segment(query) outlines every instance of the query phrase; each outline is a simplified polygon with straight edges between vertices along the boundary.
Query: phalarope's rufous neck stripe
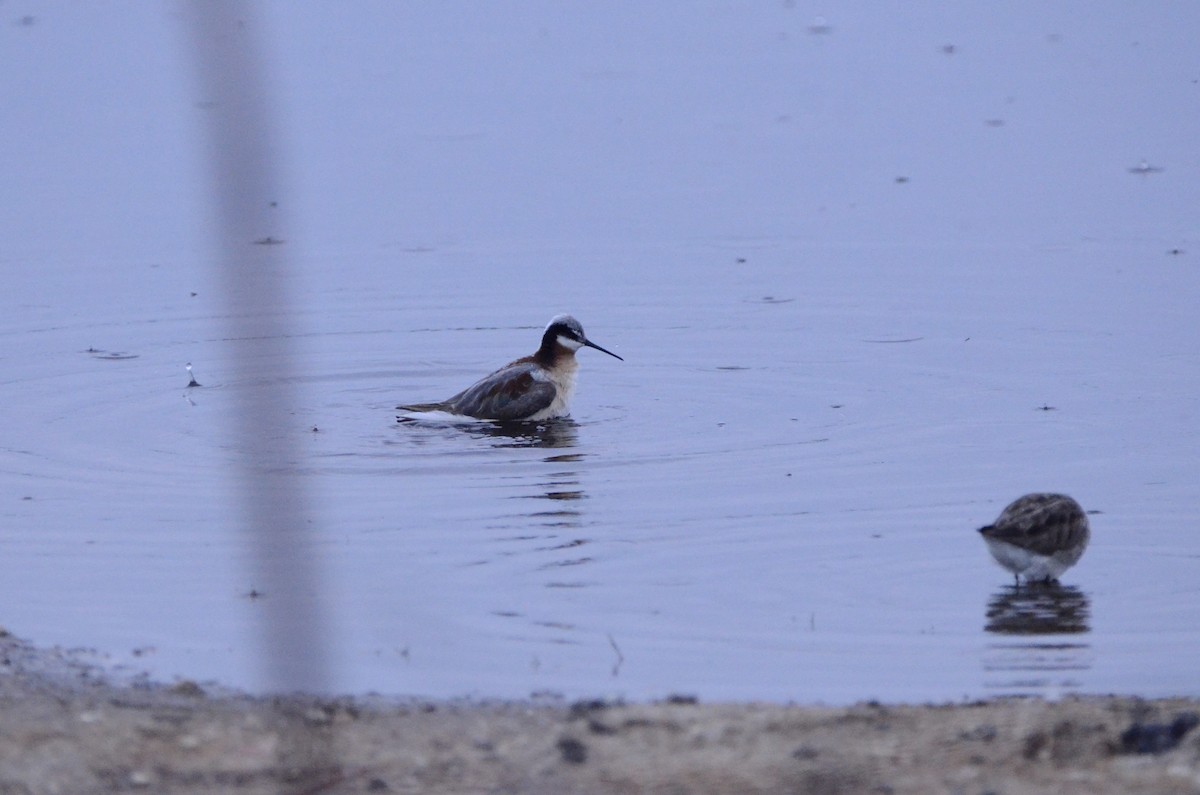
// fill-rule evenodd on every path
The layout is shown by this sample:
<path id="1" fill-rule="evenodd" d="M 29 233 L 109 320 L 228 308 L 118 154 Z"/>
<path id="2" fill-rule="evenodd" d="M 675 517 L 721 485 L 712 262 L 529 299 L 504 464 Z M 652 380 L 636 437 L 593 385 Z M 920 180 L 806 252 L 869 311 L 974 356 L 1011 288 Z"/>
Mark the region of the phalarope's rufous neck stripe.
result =
<path id="1" fill-rule="evenodd" d="M 569 412 L 569 403 L 574 390 L 577 366 L 575 353 L 582 347 L 590 347 L 622 360 L 619 356 L 588 340 L 579 322 L 571 316 L 563 314 L 554 317 L 543 332 L 540 348 L 533 354 L 513 361 L 447 400 L 434 403 L 402 405 L 396 409 L 411 412 L 443 412 L 483 419 L 508 421 L 519 420 L 542 420 L 566 416 Z"/>
<path id="2" fill-rule="evenodd" d="M 1086 549 L 1090 535 L 1088 518 L 1080 506 L 1072 497 L 1060 494 L 1036 493 L 1023 496 L 1006 507 L 994 523 L 979 529 L 992 555 L 999 564 L 1013 573 L 1019 583 L 1022 578 L 1028 581 L 1052 581 L 1078 561 Z"/>

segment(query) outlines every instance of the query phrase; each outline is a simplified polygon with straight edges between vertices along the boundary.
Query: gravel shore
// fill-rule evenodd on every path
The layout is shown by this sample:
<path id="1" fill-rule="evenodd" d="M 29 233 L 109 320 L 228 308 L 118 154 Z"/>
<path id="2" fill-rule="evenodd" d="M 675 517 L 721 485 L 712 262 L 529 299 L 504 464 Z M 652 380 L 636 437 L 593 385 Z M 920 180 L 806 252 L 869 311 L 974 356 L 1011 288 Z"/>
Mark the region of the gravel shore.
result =
<path id="1" fill-rule="evenodd" d="M 423 702 L 360 698 L 260 697 L 212 691 L 190 682 L 167 685 L 114 682 L 56 651 L 39 650 L 8 635 L 0 638 L 0 793 L 554 793 L 1087 793 L 1200 793 L 1200 700 L 1075 697 L 1055 702 L 1016 698 L 955 705 L 857 705 L 843 708 L 765 704 L 705 704 L 681 697 L 654 704 Z"/>

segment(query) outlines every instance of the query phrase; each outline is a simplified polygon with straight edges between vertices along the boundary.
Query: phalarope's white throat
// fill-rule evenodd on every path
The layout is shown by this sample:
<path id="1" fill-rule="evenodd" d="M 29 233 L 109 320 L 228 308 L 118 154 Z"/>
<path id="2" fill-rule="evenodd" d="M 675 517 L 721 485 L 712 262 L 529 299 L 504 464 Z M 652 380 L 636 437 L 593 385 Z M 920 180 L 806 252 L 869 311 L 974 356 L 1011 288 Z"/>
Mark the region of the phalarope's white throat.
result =
<path id="1" fill-rule="evenodd" d="M 575 385 L 577 366 L 575 354 L 581 347 L 590 347 L 624 361 L 621 357 L 588 340 L 579 322 L 572 316 L 562 314 L 554 317 L 544 331 L 540 347 L 534 354 L 513 361 L 447 400 L 434 403 L 402 405 L 396 409 L 411 412 L 442 412 L 482 419 L 507 421 L 551 419 L 566 416 Z"/>
<path id="2" fill-rule="evenodd" d="M 1052 581 L 1078 561 L 1086 549 L 1090 535 L 1088 518 L 1080 506 L 1072 497 L 1060 494 L 1036 493 L 1023 496 L 1006 507 L 994 523 L 979 529 L 993 557 L 1001 566 L 1013 573 L 1019 583 L 1022 578 L 1028 581 Z"/>

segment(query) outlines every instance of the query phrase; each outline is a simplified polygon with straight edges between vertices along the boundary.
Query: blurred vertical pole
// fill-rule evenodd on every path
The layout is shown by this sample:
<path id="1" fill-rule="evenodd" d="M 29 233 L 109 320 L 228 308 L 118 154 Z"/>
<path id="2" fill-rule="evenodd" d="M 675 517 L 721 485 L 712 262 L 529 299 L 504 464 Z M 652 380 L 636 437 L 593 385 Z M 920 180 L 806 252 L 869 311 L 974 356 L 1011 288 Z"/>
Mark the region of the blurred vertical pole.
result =
<path id="1" fill-rule="evenodd" d="M 288 298 L 289 274 L 280 230 L 273 227 L 281 183 L 273 156 L 278 143 L 255 16 L 256 4 L 239 0 L 189 0 L 182 8 L 198 79 L 219 238 L 219 266 L 229 313 L 227 332 L 233 355 L 236 419 L 233 423 L 251 562 L 259 579 L 253 585 L 264 593 L 263 652 L 269 688 L 276 691 L 328 692 L 329 685 L 315 549 L 300 470 L 302 429 L 297 426 L 294 387 L 296 372 Z"/>

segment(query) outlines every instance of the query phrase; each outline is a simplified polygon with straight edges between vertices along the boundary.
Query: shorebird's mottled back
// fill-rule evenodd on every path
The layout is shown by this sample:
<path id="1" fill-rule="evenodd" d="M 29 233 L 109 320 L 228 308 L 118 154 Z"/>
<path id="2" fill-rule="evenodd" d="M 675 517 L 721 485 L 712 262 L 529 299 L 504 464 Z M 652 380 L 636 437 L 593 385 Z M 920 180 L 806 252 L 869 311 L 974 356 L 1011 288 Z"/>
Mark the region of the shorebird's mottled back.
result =
<path id="1" fill-rule="evenodd" d="M 1006 507 L 994 523 L 979 530 L 995 560 L 1019 579 L 1030 581 L 1054 580 L 1079 560 L 1086 548 L 1090 537 L 1089 523 L 1086 514 L 1075 500 L 1064 494 L 1036 493 L 1023 496 Z"/>

